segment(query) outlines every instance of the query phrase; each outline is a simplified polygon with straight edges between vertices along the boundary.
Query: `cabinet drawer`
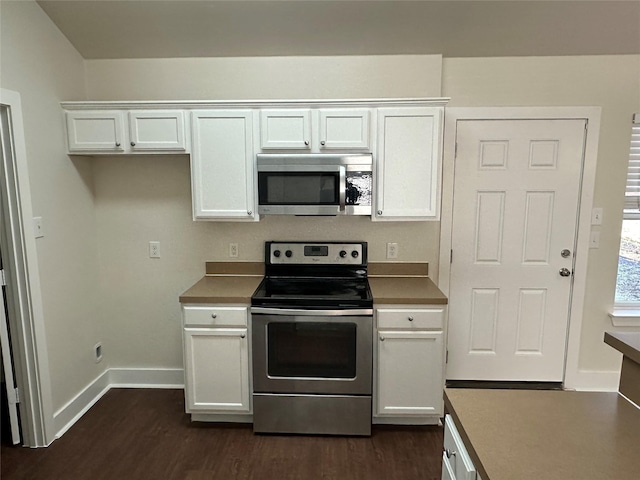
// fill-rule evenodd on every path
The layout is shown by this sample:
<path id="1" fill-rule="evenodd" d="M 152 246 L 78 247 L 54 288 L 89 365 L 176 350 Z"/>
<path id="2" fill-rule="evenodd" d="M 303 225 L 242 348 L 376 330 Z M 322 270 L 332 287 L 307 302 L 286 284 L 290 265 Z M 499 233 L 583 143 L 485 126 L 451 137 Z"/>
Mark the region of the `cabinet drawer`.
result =
<path id="1" fill-rule="evenodd" d="M 455 476 L 454 478 L 458 480 L 476 480 L 476 470 L 458 432 L 451 416 L 446 414 L 445 418 L 444 449 L 443 458 L 448 460 Z"/>
<path id="2" fill-rule="evenodd" d="M 247 307 L 222 307 L 208 306 L 204 307 L 194 306 L 184 307 L 184 322 L 185 326 L 247 326 Z"/>
<path id="3" fill-rule="evenodd" d="M 444 307 L 434 307 L 432 308 L 411 309 L 381 308 L 377 309 L 377 322 L 378 328 L 426 329 L 443 329 Z"/>

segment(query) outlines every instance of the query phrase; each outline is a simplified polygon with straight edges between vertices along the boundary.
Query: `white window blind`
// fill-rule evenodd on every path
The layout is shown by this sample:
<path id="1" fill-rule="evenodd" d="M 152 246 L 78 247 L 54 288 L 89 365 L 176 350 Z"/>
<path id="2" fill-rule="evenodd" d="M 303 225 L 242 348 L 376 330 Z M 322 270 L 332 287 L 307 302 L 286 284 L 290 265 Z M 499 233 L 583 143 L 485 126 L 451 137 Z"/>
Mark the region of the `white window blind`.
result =
<path id="1" fill-rule="evenodd" d="M 640 113 L 636 113 L 633 118 L 631 143 L 626 185 L 624 209 L 625 211 L 625 218 L 640 218 Z"/>

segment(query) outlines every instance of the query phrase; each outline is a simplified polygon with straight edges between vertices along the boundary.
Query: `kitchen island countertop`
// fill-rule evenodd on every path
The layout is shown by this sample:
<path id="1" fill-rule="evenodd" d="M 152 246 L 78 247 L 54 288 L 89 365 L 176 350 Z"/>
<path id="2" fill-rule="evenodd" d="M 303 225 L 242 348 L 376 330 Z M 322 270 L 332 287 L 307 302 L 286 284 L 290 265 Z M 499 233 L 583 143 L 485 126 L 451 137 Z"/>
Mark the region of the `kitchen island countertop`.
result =
<path id="1" fill-rule="evenodd" d="M 601 480 L 605 479 L 637 480 L 640 470 L 640 456 L 637 451 L 640 440 L 640 409 L 615 392 L 593 392 L 517 390 L 445 389 L 445 408 L 452 416 L 479 474 L 483 480 Z"/>

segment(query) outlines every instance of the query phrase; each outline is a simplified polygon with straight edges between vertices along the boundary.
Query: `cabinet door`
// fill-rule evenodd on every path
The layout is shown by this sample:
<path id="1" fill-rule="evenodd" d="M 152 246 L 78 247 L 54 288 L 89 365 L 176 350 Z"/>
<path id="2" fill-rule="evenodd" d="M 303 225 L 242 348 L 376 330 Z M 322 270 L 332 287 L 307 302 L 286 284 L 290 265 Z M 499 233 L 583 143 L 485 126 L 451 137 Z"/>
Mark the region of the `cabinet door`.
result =
<path id="1" fill-rule="evenodd" d="M 192 189 L 194 219 L 247 220 L 255 220 L 255 165 L 252 135 L 252 110 L 213 110 L 211 111 L 197 111 L 192 113 L 192 122 L 193 136 L 191 161 Z"/>
<path id="2" fill-rule="evenodd" d="M 378 110 L 378 140 L 376 213 L 374 220 L 439 220 L 440 166 L 442 107 L 407 108 L 382 108 Z"/>
<path id="3" fill-rule="evenodd" d="M 442 463 L 442 473 L 441 480 L 457 480 L 455 473 L 451 464 L 445 452 L 443 452 Z"/>
<path id="4" fill-rule="evenodd" d="M 381 415 L 393 414 L 426 415 L 441 414 L 443 409 L 443 335 L 441 331 L 413 331 L 379 330 L 377 342 L 378 351 L 377 394 L 377 413 Z"/>
<path id="5" fill-rule="evenodd" d="M 319 112 L 319 129 L 320 149 L 347 149 L 370 150 L 370 114 L 368 109 L 321 109 Z"/>
<path id="6" fill-rule="evenodd" d="M 130 145 L 134 151 L 141 150 L 139 151 L 149 150 L 186 151 L 184 113 L 181 111 L 164 110 L 166 111 L 129 111 Z"/>
<path id="7" fill-rule="evenodd" d="M 261 149 L 290 149 L 311 150 L 311 121 L 310 110 L 306 109 L 296 109 L 292 110 L 280 109 L 269 109 L 261 111 L 260 127 L 261 137 Z"/>
<path id="8" fill-rule="evenodd" d="M 457 480 L 476 480 L 476 469 L 459 434 L 451 416 L 448 413 L 445 417 L 443 464 L 445 460 L 453 472 Z"/>
<path id="9" fill-rule="evenodd" d="M 247 328 L 184 328 L 185 354 L 185 392 L 188 412 L 212 411 L 250 412 L 250 401 Z"/>
<path id="10" fill-rule="evenodd" d="M 68 149 L 69 153 L 85 151 L 92 152 L 116 153 L 124 151 L 124 116 L 121 111 L 65 111 L 67 129 Z"/>

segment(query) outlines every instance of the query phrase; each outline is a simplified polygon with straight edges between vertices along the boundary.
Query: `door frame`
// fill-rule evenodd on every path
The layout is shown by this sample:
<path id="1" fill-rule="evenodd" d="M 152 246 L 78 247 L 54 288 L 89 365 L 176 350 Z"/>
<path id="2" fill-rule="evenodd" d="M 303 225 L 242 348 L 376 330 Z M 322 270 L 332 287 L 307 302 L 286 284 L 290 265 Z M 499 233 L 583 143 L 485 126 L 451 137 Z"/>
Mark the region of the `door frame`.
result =
<path id="1" fill-rule="evenodd" d="M 453 217 L 453 202 L 457 121 L 462 120 L 585 120 L 587 124 L 584 149 L 582 176 L 580 184 L 579 206 L 573 285 L 571 294 L 565 357 L 563 386 L 568 389 L 575 389 L 581 385 L 579 367 L 580 344 L 586 286 L 591 226 L 591 212 L 593 205 L 600 126 L 601 107 L 451 107 L 445 109 L 445 120 L 443 154 L 440 247 L 438 286 L 443 293 L 448 296 L 450 291 L 451 256 Z"/>
<path id="2" fill-rule="evenodd" d="M 7 282 L 11 288 L 7 293 L 13 310 L 11 338 L 17 384 L 20 388 L 19 410 L 24 446 L 41 447 L 49 445 L 55 438 L 52 394 L 36 243 L 32 219 L 33 215 L 20 93 L 0 88 L 0 105 L 7 108 L 8 120 L 11 131 L 12 151 L 10 156 L 1 155 L 0 178 L 2 185 L 2 210 L 4 237 L 3 242 L 4 268 L 7 273 Z"/>

